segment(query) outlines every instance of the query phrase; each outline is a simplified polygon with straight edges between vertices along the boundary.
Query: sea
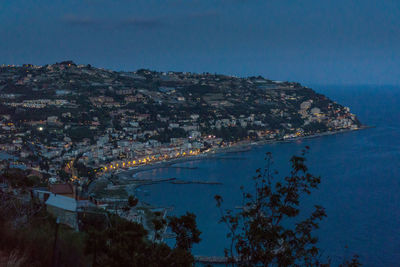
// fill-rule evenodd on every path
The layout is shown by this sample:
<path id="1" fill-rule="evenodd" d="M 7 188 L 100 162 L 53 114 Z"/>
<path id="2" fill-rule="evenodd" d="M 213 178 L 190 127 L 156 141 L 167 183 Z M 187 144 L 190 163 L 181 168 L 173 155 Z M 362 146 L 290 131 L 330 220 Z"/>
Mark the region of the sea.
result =
<path id="1" fill-rule="evenodd" d="M 400 266 L 400 88 L 391 86 L 310 86 L 315 90 L 348 107 L 356 114 L 362 123 L 374 127 L 363 130 L 288 142 L 256 146 L 248 151 L 220 154 L 214 157 L 182 163 L 166 168 L 159 168 L 139 173 L 136 178 L 174 178 L 190 181 L 197 180 L 222 183 L 218 185 L 202 184 L 181 184 L 163 183 L 140 187 L 136 192 L 140 200 L 156 206 L 173 207 L 170 215 L 181 215 L 188 211 L 196 214 L 198 227 L 201 231 L 201 242 L 193 247 L 193 255 L 221 256 L 229 241 L 226 237 L 228 230 L 219 220 L 221 216 L 214 199 L 214 195 L 220 195 L 224 198 L 223 207 L 233 209 L 241 204 L 241 185 L 250 192 L 254 186 L 251 178 L 255 175 L 255 170 L 264 166 L 265 152 L 272 152 L 274 163 L 273 168 L 279 172 L 278 178 L 288 173 L 290 166 L 289 161 L 292 155 L 299 154 L 306 145 L 310 147 L 306 162 L 312 174 L 321 176 L 321 183 L 318 189 L 310 195 L 302 199 L 302 210 L 304 215 L 316 204 L 325 207 L 327 216 L 320 224 L 320 228 L 315 232 L 319 239 L 318 244 L 323 258 L 330 259 L 335 266 L 357 253 L 364 266 Z"/>

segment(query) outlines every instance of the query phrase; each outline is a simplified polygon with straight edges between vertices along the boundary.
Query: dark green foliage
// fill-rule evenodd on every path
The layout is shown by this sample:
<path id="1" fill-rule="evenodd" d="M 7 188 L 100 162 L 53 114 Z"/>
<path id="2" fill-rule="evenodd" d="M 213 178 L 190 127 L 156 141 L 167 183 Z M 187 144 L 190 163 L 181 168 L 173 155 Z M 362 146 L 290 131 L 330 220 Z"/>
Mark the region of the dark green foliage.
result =
<path id="1" fill-rule="evenodd" d="M 153 138 L 157 140 L 158 141 L 163 143 L 167 143 L 171 141 L 169 140 L 172 138 L 182 138 L 187 137 L 187 133 L 181 128 L 176 128 L 170 129 L 166 128 L 164 131 L 158 132 L 160 133 Z"/>
<path id="2" fill-rule="evenodd" d="M 67 172 L 66 173 L 64 169 L 60 169 L 62 170 L 58 170 L 57 172 L 58 176 L 62 179 L 60 180 L 67 181 L 68 181 L 70 177 L 70 176 Z"/>
<path id="3" fill-rule="evenodd" d="M 309 124 L 303 127 L 306 132 L 323 132 L 328 130 L 327 126 L 325 124 L 317 122 L 313 122 Z"/>
<path id="4" fill-rule="evenodd" d="M 66 60 L 68 61 L 63 61 L 59 63 L 55 63 L 57 64 L 64 65 L 69 65 L 76 66 L 76 64 L 71 60 Z"/>
<path id="5" fill-rule="evenodd" d="M 161 240 L 162 238 L 162 231 L 165 229 L 167 222 L 161 215 L 162 214 L 154 214 L 156 215 L 154 219 L 151 220 L 153 227 L 154 231 L 154 235 L 153 242 L 157 242 Z"/>
<path id="6" fill-rule="evenodd" d="M 221 129 L 212 131 L 212 133 L 218 137 L 222 138 L 227 141 L 237 141 L 246 138 L 248 135 L 247 131 L 245 128 L 238 126 L 234 126 L 236 127 L 221 127 Z"/>
<path id="7" fill-rule="evenodd" d="M 26 171 L 16 168 L 6 169 L 1 175 L 0 173 L 0 179 L 6 181 L 13 187 L 23 188 L 30 187 L 38 186 L 42 185 L 43 180 L 42 182 L 39 176 L 28 176 Z"/>
<path id="8" fill-rule="evenodd" d="M 22 202 L 13 198 L 5 199 L 3 195 L 3 201 L 0 206 L 0 251 L 4 252 L 7 254 L 17 253 L 24 266 L 39 267 L 51 266 L 54 245 L 54 236 L 56 224 L 55 219 L 48 214 L 45 210 L 31 204 Z M 60 225 L 58 239 L 56 246 L 56 256 L 55 260 L 58 266 L 87 266 L 87 262 L 83 252 L 83 234 Z"/>
<path id="9" fill-rule="evenodd" d="M 211 86 L 201 85 L 191 85 L 184 89 L 185 91 L 189 91 L 190 92 L 194 95 L 199 96 L 203 96 L 204 94 L 211 93 L 217 93 L 219 90 L 216 88 Z M 183 89 L 182 90 L 183 92 Z"/>
<path id="10" fill-rule="evenodd" d="M 201 242 L 200 236 L 201 232 L 197 229 L 197 225 L 195 220 L 196 218 L 195 214 L 187 212 L 186 214 L 180 217 L 169 217 L 169 226 L 176 235 L 176 242 L 175 247 L 188 251 L 192 248 L 193 244 Z"/>
<path id="11" fill-rule="evenodd" d="M 351 260 L 347 260 L 343 262 L 343 263 L 338 266 L 340 267 L 357 267 L 362 266 L 362 265 L 359 260 L 359 256 L 358 255 L 354 255 Z"/>
<path id="12" fill-rule="evenodd" d="M 103 237 L 106 242 L 102 243 L 102 248 L 107 256 L 104 261 L 104 265 L 109 266 L 146 266 L 147 254 L 149 247 L 145 239 L 147 233 L 141 225 L 117 218 L 114 219 L 113 226 L 106 230 Z"/>
<path id="13" fill-rule="evenodd" d="M 112 120 L 112 124 L 115 129 L 120 131 L 121 129 L 122 131 L 122 127 L 120 122 L 120 118 L 115 118 Z"/>
<path id="14" fill-rule="evenodd" d="M 81 126 L 83 127 L 77 127 L 68 129 L 65 133 L 69 137 L 74 141 L 77 142 L 81 142 L 84 138 L 88 138 L 92 140 L 93 140 L 95 132 L 94 132 L 88 128 L 90 127 L 85 127 Z"/>
<path id="15" fill-rule="evenodd" d="M 79 177 L 87 177 L 93 179 L 95 177 L 95 173 L 93 168 L 88 167 L 84 164 L 78 161 L 75 161 L 74 163 L 74 167 L 76 168 Z"/>
<path id="16" fill-rule="evenodd" d="M 93 266 L 161 266 L 193 266 L 194 259 L 190 252 L 191 245 L 198 242 L 200 233 L 196 226 L 194 214 L 188 214 L 178 218 L 174 217 L 170 218 L 174 225 L 178 225 L 177 234 L 180 240 L 184 240 L 189 246 L 171 248 L 160 241 L 159 231 L 165 228 L 167 223 L 160 215 L 156 215 L 152 222 L 156 232 L 155 242 L 150 241 L 147 237 L 148 233 L 142 225 L 125 220 L 117 216 L 108 215 L 109 221 L 108 225 L 101 223 L 107 220 L 95 219 L 86 219 L 86 225 L 85 230 L 88 234 L 86 241 L 86 252 L 93 255 Z M 191 238 L 183 238 L 187 234 L 191 235 Z"/>

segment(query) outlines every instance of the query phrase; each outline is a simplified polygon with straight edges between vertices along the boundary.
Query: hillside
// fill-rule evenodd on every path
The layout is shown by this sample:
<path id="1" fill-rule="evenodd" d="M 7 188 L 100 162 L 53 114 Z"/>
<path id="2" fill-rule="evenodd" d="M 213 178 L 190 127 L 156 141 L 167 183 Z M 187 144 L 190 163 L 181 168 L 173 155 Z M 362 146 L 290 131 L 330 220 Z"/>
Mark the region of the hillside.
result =
<path id="1" fill-rule="evenodd" d="M 86 159 L 85 165 L 96 166 L 122 159 L 136 159 L 140 157 L 159 159 L 176 155 L 196 154 L 216 147 L 231 146 L 240 141 L 253 140 L 277 140 L 314 135 L 320 133 L 359 129 L 361 125 L 356 117 L 349 109 L 306 87 L 294 82 L 280 82 L 260 77 L 241 78 L 223 75 L 205 73 L 201 74 L 177 72 L 157 72 L 143 69 L 133 72 L 120 72 L 96 68 L 89 65 L 77 65 L 70 60 L 52 65 L 36 66 L 28 64 L 21 66 L 4 66 L 0 68 L 0 104 L 1 124 L 0 139 L 2 149 L 25 160 L 24 165 L 51 159 L 50 165 L 56 162 L 55 169 L 65 165 L 66 161 L 79 155 Z"/>

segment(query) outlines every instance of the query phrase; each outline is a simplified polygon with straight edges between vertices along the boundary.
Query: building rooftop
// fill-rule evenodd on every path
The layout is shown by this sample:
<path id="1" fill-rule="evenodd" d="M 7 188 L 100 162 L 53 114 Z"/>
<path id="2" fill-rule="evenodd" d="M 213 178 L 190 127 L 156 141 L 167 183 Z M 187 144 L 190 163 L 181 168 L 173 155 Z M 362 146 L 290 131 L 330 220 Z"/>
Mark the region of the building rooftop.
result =
<path id="1" fill-rule="evenodd" d="M 50 185 L 50 192 L 54 193 L 55 194 L 72 194 L 74 193 L 73 186 L 70 184 L 52 184 L 54 185 Z"/>
<path id="2" fill-rule="evenodd" d="M 45 203 L 47 205 L 70 211 L 76 211 L 77 207 L 77 202 L 75 199 L 68 197 L 67 197 L 60 195 L 51 194 Z"/>

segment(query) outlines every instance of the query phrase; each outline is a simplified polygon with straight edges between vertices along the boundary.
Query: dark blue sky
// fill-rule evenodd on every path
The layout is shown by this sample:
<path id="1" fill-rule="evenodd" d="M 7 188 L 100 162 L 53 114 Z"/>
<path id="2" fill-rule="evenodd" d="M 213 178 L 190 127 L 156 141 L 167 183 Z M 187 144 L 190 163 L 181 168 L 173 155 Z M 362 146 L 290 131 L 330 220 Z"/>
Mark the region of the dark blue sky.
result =
<path id="1" fill-rule="evenodd" d="M 297 81 L 308 84 L 400 84 L 400 1 L 376 0 L 233 0 L 40 0 L 2 0 L 0 4 L 0 64 L 20 64 L 24 63 L 45 64 L 70 59 L 80 63 L 119 70 L 135 70 L 142 67 L 158 70 L 167 70 L 223 73 L 238 75 L 262 75 L 272 79 Z"/>

